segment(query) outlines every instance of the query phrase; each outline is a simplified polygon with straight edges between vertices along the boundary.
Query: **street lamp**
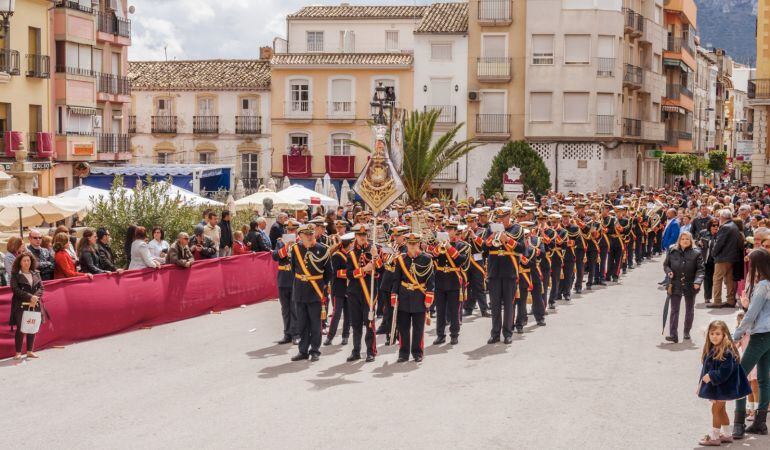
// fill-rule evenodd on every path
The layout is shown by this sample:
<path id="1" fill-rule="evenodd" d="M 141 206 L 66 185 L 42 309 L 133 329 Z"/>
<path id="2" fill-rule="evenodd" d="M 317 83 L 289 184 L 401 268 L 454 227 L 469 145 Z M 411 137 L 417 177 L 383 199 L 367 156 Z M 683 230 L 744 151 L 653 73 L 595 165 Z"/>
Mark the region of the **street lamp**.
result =
<path id="1" fill-rule="evenodd" d="M 0 17 L 2 17 L 2 26 L 0 26 L 0 38 L 5 38 L 10 26 L 10 17 L 14 14 L 15 8 L 15 0 L 0 0 Z"/>
<path id="2" fill-rule="evenodd" d="M 376 124 L 383 125 L 387 125 L 386 115 L 386 111 L 392 106 L 390 102 L 387 101 L 388 97 L 387 88 L 383 86 L 383 82 L 379 82 L 375 89 L 371 104 L 372 110 L 372 116 L 373 120 Z"/>

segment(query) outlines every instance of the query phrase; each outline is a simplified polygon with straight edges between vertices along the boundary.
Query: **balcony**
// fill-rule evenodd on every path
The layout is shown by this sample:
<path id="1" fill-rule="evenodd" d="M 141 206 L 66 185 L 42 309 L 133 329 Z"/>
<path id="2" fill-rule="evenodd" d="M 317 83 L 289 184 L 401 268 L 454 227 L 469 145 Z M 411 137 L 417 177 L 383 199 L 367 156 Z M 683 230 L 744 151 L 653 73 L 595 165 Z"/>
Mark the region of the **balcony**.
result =
<path id="1" fill-rule="evenodd" d="M 643 85 L 644 81 L 644 70 L 640 67 L 629 64 L 625 64 L 624 74 L 623 85 L 632 89 L 641 89 Z"/>
<path id="2" fill-rule="evenodd" d="M 752 101 L 750 102 L 756 104 L 759 103 L 767 103 L 770 99 L 770 79 L 753 79 L 748 81 L 748 98 Z"/>
<path id="3" fill-rule="evenodd" d="M 336 120 L 351 121 L 355 119 L 355 101 L 329 101 L 327 107 L 327 119 L 332 120 Z"/>
<path id="4" fill-rule="evenodd" d="M 624 118 L 623 127 L 623 135 L 629 137 L 641 137 L 641 120 L 637 119 L 628 118 Z"/>
<path id="5" fill-rule="evenodd" d="M 134 115 L 130 115 L 129 118 L 128 133 L 131 134 L 136 134 L 136 116 Z"/>
<path id="6" fill-rule="evenodd" d="M 20 72 L 19 64 L 20 58 L 19 52 L 15 50 L 10 50 L 0 49 L 0 72 L 4 72 L 12 76 L 18 76 Z"/>
<path id="7" fill-rule="evenodd" d="M 456 106 L 452 105 L 429 105 L 424 107 L 424 112 L 435 110 L 439 110 L 439 114 L 435 124 L 440 125 L 452 125 L 456 124 Z"/>
<path id="8" fill-rule="evenodd" d="M 510 114 L 476 114 L 476 138 L 482 140 L 505 140 L 509 139 L 511 134 L 510 129 Z"/>
<path id="9" fill-rule="evenodd" d="M 236 128 L 236 134 L 247 135 L 262 135 L 261 120 L 261 116 L 235 116 Z"/>
<path id="10" fill-rule="evenodd" d="M 511 58 L 503 57 L 482 57 L 477 59 L 477 79 L 481 82 L 488 82 L 492 83 L 497 82 L 508 82 L 512 79 L 511 70 Z"/>
<path id="11" fill-rule="evenodd" d="M 693 97 L 693 93 L 687 86 L 678 84 L 668 84 L 666 87 L 666 98 L 673 100 L 679 100 L 681 97 L 683 95 L 692 99 Z"/>
<path id="12" fill-rule="evenodd" d="M 308 155 L 282 155 L 283 165 L 283 176 L 305 178 L 310 178 L 312 175 L 312 156 Z"/>
<path id="13" fill-rule="evenodd" d="M 306 100 L 291 100 L 289 101 L 285 101 L 284 106 L 284 118 L 288 120 L 294 120 L 309 121 L 312 119 L 313 109 L 313 102 Z"/>
<path id="14" fill-rule="evenodd" d="M 98 92 L 114 95 L 125 95 L 127 96 L 131 94 L 131 81 L 126 77 L 119 76 L 108 74 L 96 74 L 97 78 Z"/>
<path id="15" fill-rule="evenodd" d="M 219 134 L 219 116 L 193 116 L 193 134 Z"/>
<path id="16" fill-rule="evenodd" d="M 649 141 L 655 141 L 659 142 L 664 141 L 665 137 L 665 124 L 661 122 L 643 121 L 642 124 L 642 139 Z"/>
<path id="17" fill-rule="evenodd" d="M 98 134 L 96 139 L 97 143 L 97 156 L 98 160 L 126 160 L 130 159 L 130 137 L 126 134 Z"/>
<path id="18" fill-rule="evenodd" d="M 112 12 L 100 12 L 98 15 L 98 31 L 101 32 L 127 38 L 131 38 L 131 24 L 130 20 L 118 17 Z"/>
<path id="19" fill-rule="evenodd" d="M 27 69 L 26 76 L 33 78 L 50 78 L 50 59 L 48 55 L 30 54 L 26 54 L 27 62 Z"/>
<path id="20" fill-rule="evenodd" d="M 614 123 L 615 115 L 596 115 L 597 119 L 596 126 L 597 124 L 596 135 L 614 135 L 615 131 L 615 121 Z"/>
<path id="21" fill-rule="evenodd" d="M 151 116 L 151 133 L 156 134 L 177 134 L 177 116 Z"/>
<path id="22" fill-rule="evenodd" d="M 92 14 L 95 12 L 93 8 L 82 4 L 76 0 L 55 0 L 54 6 L 58 8 L 63 8 L 70 9 L 83 12 L 88 14 Z"/>
<path id="23" fill-rule="evenodd" d="M 55 69 L 56 73 L 63 73 L 71 75 L 83 76 L 88 77 L 95 77 L 97 73 L 90 69 L 75 67 L 73 66 L 57 65 Z"/>
<path id="24" fill-rule="evenodd" d="M 445 168 L 434 178 L 434 182 L 459 182 L 460 178 L 459 163 L 455 162 Z"/>
<path id="25" fill-rule="evenodd" d="M 666 50 L 675 53 L 681 53 L 684 49 L 690 56 L 694 56 L 694 51 L 688 37 L 684 37 L 668 36 Z"/>
<path id="26" fill-rule="evenodd" d="M 615 58 L 597 58 L 597 77 L 614 77 L 615 71 Z"/>
<path id="27" fill-rule="evenodd" d="M 624 32 L 631 35 L 637 37 L 642 35 L 644 30 L 644 17 L 633 10 L 629 8 L 624 8 Z"/>
<path id="28" fill-rule="evenodd" d="M 325 165 L 326 173 L 328 173 L 331 178 L 344 178 L 348 179 L 352 178 L 356 178 L 355 167 L 355 156 L 351 155 L 325 155 Z"/>
<path id="29" fill-rule="evenodd" d="M 29 158 L 44 159 L 55 156 L 54 146 L 53 148 L 54 137 L 52 133 L 42 132 L 35 132 L 31 131 L 28 133 L 29 139 Z"/>
<path id="30" fill-rule="evenodd" d="M 513 21 L 512 13 L 513 5 L 511 0 L 478 0 L 478 21 L 481 26 L 509 26 Z"/>

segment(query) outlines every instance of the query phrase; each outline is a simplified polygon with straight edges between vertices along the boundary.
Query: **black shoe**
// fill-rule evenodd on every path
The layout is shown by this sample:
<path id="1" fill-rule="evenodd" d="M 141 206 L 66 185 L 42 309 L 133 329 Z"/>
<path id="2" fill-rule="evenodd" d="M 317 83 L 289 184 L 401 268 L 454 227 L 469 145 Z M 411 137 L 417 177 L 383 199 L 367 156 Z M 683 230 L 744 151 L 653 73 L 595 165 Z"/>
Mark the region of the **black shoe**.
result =
<path id="1" fill-rule="evenodd" d="M 607 286 L 606 282 L 605 281 L 601 281 L 596 284 L 602 286 Z"/>
<path id="2" fill-rule="evenodd" d="M 549 304 L 548 309 L 551 310 L 556 310 L 556 305 L 554 304 Z"/>
<path id="3" fill-rule="evenodd" d="M 670 336 L 666 336 L 665 339 L 666 341 L 671 342 L 675 344 L 678 343 L 678 338 Z"/>
<path id="4" fill-rule="evenodd" d="M 709 303 L 706 306 L 706 308 L 713 309 L 718 309 L 723 307 L 723 304 Z"/>
<path id="5" fill-rule="evenodd" d="M 280 345 L 287 344 L 288 344 L 292 342 L 292 341 L 291 337 L 285 337 L 283 338 L 276 343 Z"/>
<path id="6" fill-rule="evenodd" d="M 348 339 L 347 337 L 343 337 L 341 341 L 341 345 L 347 345 L 348 343 Z"/>
<path id="7" fill-rule="evenodd" d="M 732 437 L 736 440 L 740 440 L 744 438 L 746 430 L 745 421 L 745 411 L 735 411 L 734 416 L 734 420 Z"/>
<path id="8" fill-rule="evenodd" d="M 706 299 L 704 300 L 705 304 L 709 304 L 711 303 L 711 299 Z"/>
<path id="9" fill-rule="evenodd" d="M 691 338 L 689 334 L 690 333 L 685 333 L 683 337 L 684 340 L 691 340 Z"/>
<path id="10" fill-rule="evenodd" d="M 439 345 L 445 343 L 446 339 L 445 336 L 439 336 L 434 340 L 433 345 Z"/>
<path id="11" fill-rule="evenodd" d="M 491 337 L 487 342 L 487 344 L 494 344 L 500 342 L 500 338 L 498 337 Z"/>
<path id="12" fill-rule="evenodd" d="M 365 362 L 371 362 L 375 361 L 375 356 L 371 355 L 367 355 Z"/>
<path id="13" fill-rule="evenodd" d="M 315 362 L 319 361 L 320 357 L 320 355 L 316 354 L 314 354 L 310 356 L 310 360 L 311 362 Z"/>
<path id="14" fill-rule="evenodd" d="M 481 312 L 482 317 L 491 317 L 491 314 L 487 311 L 485 310 Z"/>
<path id="15" fill-rule="evenodd" d="M 403 363 L 408 361 L 408 357 L 399 356 L 396 362 L 399 363 Z"/>
<path id="16" fill-rule="evenodd" d="M 586 288 L 587 291 L 591 291 L 592 289 L 592 285 L 587 285 Z"/>
<path id="17" fill-rule="evenodd" d="M 468 317 L 466 316 L 471 316 L 473 313 L 473 311 L 471 310 L 464 310 L 463 312 L 463 316 Z"/>
<path id="18" fill-rule="evenodd" d="M 546 326 L 545 320 L 541 319 L 537 321 L 537 326 Z"/>
<path id="19" fill-rule="evenodd" d="M 582 289 L 576 289 L 575 292 L 575 294 L 579 295 L 582 294 Z"/>
<path id="20" fill-rule="evenodd" d="M 768 429 L 766 424 L 767 414 L 767 409 L 756 409 L 755 415 L 754 422 L 749 426 L 745 429 L 746 433 L 761 435 L 768 435 Z"/>
<path id="21" fill-rule="evenodd" d="M 571 301 L 571 296 L 564 296 L 564 301 L 569 302 Z"/>
<path id="22" fill-rule="evenodd" d="M 310 357 L 308 356 L 310 355 L 299 353 L 298 354 L 292 357 L 291 360 L 292 361 L 297 361 L 306 360 Z"/>
<path id="23" fill-rule="evenodd" d="M 293 346 L 294 345 L 298 345 L 300 341 L 300 338 L 298 337 L 296 337 L 292 339 Z"/>
<path id="24" fill-rule="evenodd" d="M 511 344 L 513 341 L 512 337 L 505 337 L 504 340 L 504 344 Z"/>
<path id="25" fill-rule="evenodd" d="M 388 332 L 388 331 L 384 326 L 380 326 L 376 331 L 377 336 L 378 335 L 387 334 Z"/>
<path id="26" fill-rule="evenodd" d="M 518 334 L 522 334 L 524 333 L 523 328 L 522 326 L 516 326 L 515 328 L 515 332 Z"/>
<path id="27" fill-rule="evenodd" d="M 450 345 L 456 345 L 460 342 L 459 341 L 458 337 L 451 337 L 450 341 Z"/>
<path id="28" fill-rule="evenodd" d="M 386 334 L 386 339 L 384 345 L 387 346 L 391 345 L 392 344 L 389 333 L 387 336 Z"/>
<path id="29" fill-rule="evenodd" d="M 353 353 L 347 358 L 347 362 L 351 362 L 356 361 L 361 359 L 361 358 L 360 354 Z"/>
<path id="30" fill-rule="evenodd" d="M 332 344 L 332 338 L 328 337 L 327 338 L 323 343 L 324 346 L 328 346 Z"/>
<path id="31" fill-rule="evenodd" d="M 423 356 L 414 356 L 413 358 L 416 363 L 422 362 L 423 358 Z"/>

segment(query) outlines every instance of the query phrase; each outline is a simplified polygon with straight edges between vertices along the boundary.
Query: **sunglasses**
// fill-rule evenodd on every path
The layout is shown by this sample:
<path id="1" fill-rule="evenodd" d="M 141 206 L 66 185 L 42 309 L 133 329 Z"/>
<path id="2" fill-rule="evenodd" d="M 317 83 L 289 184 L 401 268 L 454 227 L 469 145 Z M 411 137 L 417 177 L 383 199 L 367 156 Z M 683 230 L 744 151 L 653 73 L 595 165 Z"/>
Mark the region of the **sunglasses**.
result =
<path id="1" fill-rule="evenodd" d="M 35 236 L 29 238 L 31 239 L 38 240 L 42 239 L 43 238 L 39 236 L 37 237 L 33 237 Z"/>

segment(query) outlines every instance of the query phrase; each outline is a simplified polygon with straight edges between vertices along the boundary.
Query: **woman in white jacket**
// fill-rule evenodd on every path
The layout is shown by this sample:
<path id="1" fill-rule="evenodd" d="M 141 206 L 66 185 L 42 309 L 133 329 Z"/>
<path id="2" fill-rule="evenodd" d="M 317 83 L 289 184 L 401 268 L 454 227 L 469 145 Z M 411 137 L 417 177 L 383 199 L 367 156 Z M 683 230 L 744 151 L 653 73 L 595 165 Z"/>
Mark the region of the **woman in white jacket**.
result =
<path id="1" fill-rule="evenodd" d="M 134 241 L 132 242 L 131 249 L 130 261 L 128 269 L 159 268 L 161 264 L 152 257 L 149 250 L 148 245 L 145 240 L 146 238 L 146 231 L 145 227 L 137 227 L 135 231 Z"/>

